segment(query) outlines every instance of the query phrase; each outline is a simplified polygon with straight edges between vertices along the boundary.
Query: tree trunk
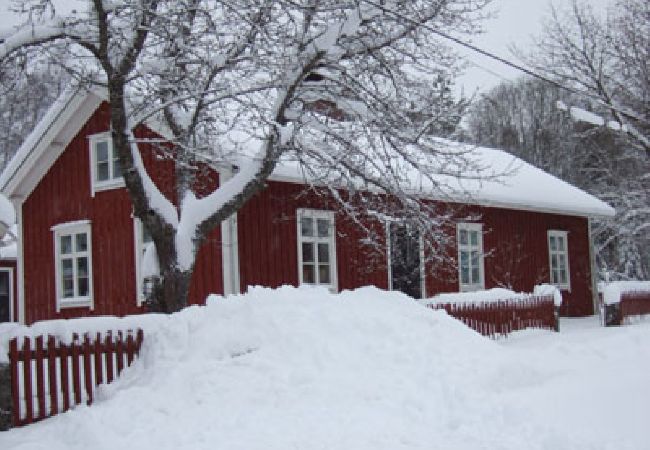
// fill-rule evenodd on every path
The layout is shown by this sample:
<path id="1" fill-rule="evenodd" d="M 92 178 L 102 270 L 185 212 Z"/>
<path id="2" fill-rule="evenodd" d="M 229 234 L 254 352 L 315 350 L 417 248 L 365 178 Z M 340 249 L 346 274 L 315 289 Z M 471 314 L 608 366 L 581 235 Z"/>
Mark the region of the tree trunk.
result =
<path id="1" fill-rule="evenodd" d="M 180 271 L 176 267 L 163 273 L 161 279 L 154 286 L 146 301 L 147 308 L 149 312 L 154 312 L 171 313 L 179 311 L 187 305 L 189 289 L 193 270 L 185 271 Z"/>

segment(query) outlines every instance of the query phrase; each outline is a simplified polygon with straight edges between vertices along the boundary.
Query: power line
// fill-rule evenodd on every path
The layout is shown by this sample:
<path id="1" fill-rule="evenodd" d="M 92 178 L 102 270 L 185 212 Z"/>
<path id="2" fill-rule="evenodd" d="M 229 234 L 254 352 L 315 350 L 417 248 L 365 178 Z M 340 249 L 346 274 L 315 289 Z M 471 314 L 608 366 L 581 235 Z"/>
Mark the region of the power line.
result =
<path id="1" fill-rule="evenodd" d="M 388 8 L 371 0 L 362 0 L 362 1 L 396 17 L 421 27 L 433 33 L 482 55 L 515 69 L 537 79 L 553 85 L 559 88 L 572 93 L 576 95 L 588 98 L 609 109 L 617 112 L 631 119 L 643 121 L 634 114 L 623 110 L 605 102 L 596 95 L 567 86 L 533 71 L 519 64 L 513 62 L 495 54 L 471 44 L 442 31 L 436 29 L 429 25 L 417 21 L 401 13 Z"/>

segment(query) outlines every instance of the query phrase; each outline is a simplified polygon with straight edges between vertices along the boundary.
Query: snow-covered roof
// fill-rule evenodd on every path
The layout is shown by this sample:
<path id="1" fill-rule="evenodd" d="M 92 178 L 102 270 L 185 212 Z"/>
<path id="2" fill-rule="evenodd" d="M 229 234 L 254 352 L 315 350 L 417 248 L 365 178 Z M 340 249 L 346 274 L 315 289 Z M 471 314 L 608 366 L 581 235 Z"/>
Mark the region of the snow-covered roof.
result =
<path id="1" fill-rule="evenodd" d="M 591 195 L 501 150 L 456 143 L 440 140 L 447 148 L 455 146 L 477 167 L 481 167 L 488 174 L 502 174 L 495 178 L 467 179 L 444 175 L 427 178 L 414 170 L 410 184 L 426 195 L 436 198 L 436 191 L 432 186 L 432 180 L 446 187 L 445 192 L 437 191 L 441 199 L 481 205 L 581 216 L 614 216 L 613 208 Z M 101 93 L 80 89 L 72 89 L 65 92 L 53 105 L 25 141 L 0 177 L 0 190 L 10 198 L 27 196 L 104 98 Z M 270 179 L 301 183 L 305 182 L 305 173 L 298 163 L 283 160 L 276 168 Z"/>
<path id="2" fill-rule="evenodd" d="M 460 178 L 447 175 L 434 175 L 430 179 L 413 170 L 412 187 L 423 194 L 436 198 L 486 206 L 535 211 L 590 217 L 611 217 L 616 213 L 612 207 L 588 193 L 502 150 L 440 140 L 447 152 L 454 149 L 463 153 L 463 157 L 469 160 L 472 167 L 472 175 L 479 175 L 478 178 Z M 305 178 L 304 171 L 295 163 L 285 161 L 278 165 L 271 178 L 285 181 L 302 182 Z"/>

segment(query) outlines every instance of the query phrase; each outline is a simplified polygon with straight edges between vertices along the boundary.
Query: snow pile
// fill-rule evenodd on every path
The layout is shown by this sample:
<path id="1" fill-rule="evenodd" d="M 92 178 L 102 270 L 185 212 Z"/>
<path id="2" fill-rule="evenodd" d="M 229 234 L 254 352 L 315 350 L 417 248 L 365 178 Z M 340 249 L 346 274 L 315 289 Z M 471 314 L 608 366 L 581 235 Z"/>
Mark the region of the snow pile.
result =
<path id="1" fill-rule="evenodd" d="M 650 281 L 618 281 L 606 284 L 602 290 L 604 303 L 608 305 L 620 303 L 622 294 L 626 293 L 641 292 L 648 293 L 650 298 Z"/>
<path id="2" fill-rule="evenodd" d="M 524 293 L 519 293 L 503 288 L 493 288 L 491 289 L 467 292 L 447 293 L 440 293 L 433 297 L 426 299 L 420 301 L 425 304 L 474 304 L 495 303 L 500 301 L 529 298 L 530 294 Z"/>
<path id="3" fill-rule="evenodd" d="M 562 303 L 562 295 L 560 290 L 556 286 L 548 284 L 542 284 L 540 285 L 535 285 L 533 291 L 533 295 L 540 296 L 553 296 L 555 306 L 560 307 Z"/>
<path id="4" fill-rule="evenodd" d="M 285 287 L 275 290 L 256 288 L 238 297 L 210 297 L 205 307 L 191 307 L 169 317 L 149 319 L 141 358 L 116 382 L 100 389 L 98 401 L 26 428 L 0 433 L 0 448 L 32 450 L 137 448 L 141 450 L 238 449 L 364 450 L 437 449 L 633 449 L 645 441 L 646 422 L 625 416 L 623 406 L 629 401 L 625 389 L 645 388 L 650 367 L 650 327 L 630 327 L 617 333 L 616 351 L 604 341 L 582 337 L 576 340 L 577 350 L 563 346 L 558 333 L 523 334 L 513 337 L 510 348 L 480 336 L 442 312 L 426 308 L 402 294 L 366 288 L 334 295 L 323 289 Z M 555 393 L 590 392 L 589 409 L 610 385 L 614 401 L 583 413 L 580 401 L 567 403 Z M 634 397 L 632 414 L 647 414 L 650 397 L 647 389 Z M 602 417 L 615 416 L 616 428 L 602 425 Z M 617 363 L 629 371 L 609 379 Z M 637 366 L 623 364 L 632 353 Z M 602 415 L 600 420 L 591 420 L 594 414 Z M 593 340 L 603 352 L 595 351 Z"/>
<path id="5" fill-rule="evenodd" d="M 555 305 L 560 307 L 562 299 L 560 291 L 554 286 L 545 284 L 536 286 L 534 288 L 533 294 L 517 292 L 502 288 L 495 288 L 484 290 L 468 292 L 448 293 L 442 293 L 430 298 L 425 299 L 420 302 L 426 305 L 431 304 L 473 304 L 477 305 L 493 303 L 509 300 L 524 300 L 529 298 L 533 295 L 538 296 L 553 296 Z"/>

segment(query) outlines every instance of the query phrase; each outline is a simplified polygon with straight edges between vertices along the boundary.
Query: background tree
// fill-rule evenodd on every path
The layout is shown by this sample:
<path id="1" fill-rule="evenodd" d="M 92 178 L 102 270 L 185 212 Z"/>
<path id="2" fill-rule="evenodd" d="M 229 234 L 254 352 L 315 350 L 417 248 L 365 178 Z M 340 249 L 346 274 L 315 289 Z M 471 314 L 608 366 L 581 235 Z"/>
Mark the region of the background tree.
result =
<path id="1" fill-rule="evenodd" d="M 66 84 L 66 78 L 56 66 L 43 63 L 26 66 L 5 67 L 0 76 L 3 82 L 0 86 L 0 171 L 4 169 L 13 155 L 50 106 L 62 92 Z"/>
<path id="2" fill-rule="evenodd" d="M 421 199 L 422 190 L 444 196 L 450 194 L 449 187 L 440 184 L 437 175 L 481 177 L 482 173 L 466 152 L 447 149 L 444 142 L 431 137 L 432 131 L 449 129 L 449 117 L 460 117 L 464 102 L 450 102 L 444 92 L 458 71 L 458 58 L 424 26 L 432 27 L 454 34 L 473 33 L 485 0 L 372 1 L 354 0 L 304 1 L 236 0 L 150 0 L 90 1 L 85 8 L 59 15 L 47 0 L 23 1 L 22 8 L 29 13 L 27 23 L 5 37 L 0 49 L 2 65 L 11 64 L 18 58 L 44 58 L 57 49 L 59 67 L 83 83 L 106 88 L 110 105 L 112 134 L 135 214 L 152 234 L 161 270 L 161 285 L 153 305 L 162 311 L 173 311 L 185 306 L 194 263 L 193 247 L 202 244 L 209 232 L 261 190 L 278 163 L 298 165 L 317 191 L 323 186 L 345 187 L 346 193 L 331 187 L 330 193 L 352 220 L 363 227 L 363 217 L 385 220 L 398 217 L 417 226 L 429 246 L 439 242 L 442 217 Z M 159 150 L 174 159 L 178 205 L 165 198 L 144 169 L 132 129 L 154 115 L 169 127 L 169 142 Z M 196 173 L 203 164 L 232 175 L 203 197 L 196 188 Z M 367 228 L 368 242 L 378 242 L 371 226 Z"/>

